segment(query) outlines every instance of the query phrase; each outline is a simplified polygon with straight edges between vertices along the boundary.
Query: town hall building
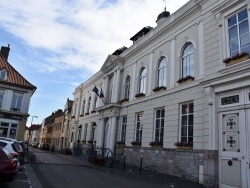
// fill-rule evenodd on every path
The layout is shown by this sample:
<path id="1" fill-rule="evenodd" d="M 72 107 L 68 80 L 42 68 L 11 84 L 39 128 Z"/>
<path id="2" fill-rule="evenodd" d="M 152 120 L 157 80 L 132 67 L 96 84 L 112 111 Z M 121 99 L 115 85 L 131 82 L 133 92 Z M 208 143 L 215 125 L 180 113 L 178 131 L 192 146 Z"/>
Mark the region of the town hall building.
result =
<path id="1" fill-rule="evenodd" d="M 122 160 L 125 153 L 127 164 L 139 166 L 143 156 L 143 168 L 149 169 L 163 173 L 176 176 L 211 187 L 250 187 L 250 63 L 249 55 L 250 51 L 249 22 L 250 10 L 250 0 L 191 0 L 174 13 L 164 10 L 156 19 L 157 27 L 144 26 L 140 31 L 130 38 L 133 44 L 129 47 L 122 47 L 116 50 L 106 58 L 101 69 L 88 80 L 77 87 L 73 93 L 74 97 L 70 127 L 69 143 L 95 141 L 98 147 L 109 148 L 118 159 Z M 124 144 L 123 151 L 119 150 L 119 144 Z"/>

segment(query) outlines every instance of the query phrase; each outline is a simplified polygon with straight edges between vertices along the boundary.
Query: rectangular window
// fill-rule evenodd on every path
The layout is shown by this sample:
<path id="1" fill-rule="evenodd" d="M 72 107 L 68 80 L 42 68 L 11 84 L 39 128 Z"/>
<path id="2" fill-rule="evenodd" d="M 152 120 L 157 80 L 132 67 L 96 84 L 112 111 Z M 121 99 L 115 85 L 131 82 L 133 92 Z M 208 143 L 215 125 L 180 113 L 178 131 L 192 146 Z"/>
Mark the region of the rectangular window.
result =
<path id="1" fill-rule="evenodd" d="M 22 98 L 23 98 L 23 94 L 21 93 L 14 92 L 11 105 L 11 111 L 17 111 L 19 112 L 21 108 Z"/>
<path id="2" fill-rule="evenodd" d="M 193 104 L 192 102 L 190 103 L 182 104 L 181 107 L 181 142 L 193 142 Z"/>
<path id="3" fill-rule="evenodd" d="M 121 131 L 121 141 L 125 143 L 126 135 L 127 120 L 127 116 L 123 116 L 122 118 Z"/>
<path id="4" fill-rule="evenodd" d="M 248 14 L 247 9 L 245 9 L 230 17 L 228 20 L 228 31 L 229 43 L 230 57 L 231 57 L 239 53 L 245 52 L 250 53 L 250 42 L 249 31 Z"/>
<path id="5" fill-rule="evenodd" d="M 165 113 L 165 109 L 158 109 L 160 110 L 156 110 L 155 128 L 155 141 L 159 142 L 163 142 L 164 132 L 164 121 Z"/>
<path id="6" fill-rule="evenodd" d="M 0 108 L 2 108 L 3 99 L 4 95 L 4 90 L 0 90 Z"/>
<path id="7" fill-rule="evenodd" d="M 142 136 L 143 122 L 143 113 L 138 113 L 136 116 L 136 140 L 137 142 L 141 142 L 142 140 Z"/>

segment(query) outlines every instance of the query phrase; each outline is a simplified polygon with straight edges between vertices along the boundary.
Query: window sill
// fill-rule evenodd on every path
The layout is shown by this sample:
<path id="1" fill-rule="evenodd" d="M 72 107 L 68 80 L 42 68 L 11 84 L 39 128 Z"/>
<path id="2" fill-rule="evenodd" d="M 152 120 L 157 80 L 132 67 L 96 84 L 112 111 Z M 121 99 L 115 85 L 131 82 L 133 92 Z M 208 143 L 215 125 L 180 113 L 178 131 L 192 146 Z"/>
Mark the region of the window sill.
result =
<path id="1" fill-rule="evenodd" d="M 249 56 L 247 55 L 240 57 L 236 59 L 233 59 L 225 63 L 227 65 L 225 66 L 230 66 L 241 62 L 246 60 L 249 59 Z"/>
<path id="2" fill-rule="evenodd" d="M 125 98 L 121 100 L 120 103 L 127 102 L 130 100 L 127 98 Z"/>
<path id="3" fill-rule="evenodd" d="M 89 113 L 85 113 L 85 115 L 89 115 Z"/>
<path id="4" fill-rule="evenodd" d="M 92 111 L 90 112 L 92 113 L 96 113 L 96 111 L 94 110 Z"/>
<path id="5" fill-rule="evenodd" d="M 75 116 L 72 116 L 72 118 L 75 118 Z"/>
<path id="6" fill-rule="evenodd" d="M 139 93 L 135 95 L 136 98 L 143 97 L 145 97 L 145 94 L 143 93 Z"/>
<path id="7" fill-rule="evenodd" d="M 20 112 L 20 109 L 13 108 L 9 110 L 12 110 L 10 111 Z"/>
<path id="8" fill-rule="evenodd" d="M 160 86 L 153 89 L 154 93 L 155 92 L 163 90 L 166 90 L 166 87 L 164 86 Z"/>
<path id="9" fill-rule="evenodd" d="M 194 80 L 194 77 L 193 77 L 189 75 L 190 76 L 183 77 L 185 78 L 180 78 L 177 82 L 180 84 L 182 84 L 190 82 Z"/>

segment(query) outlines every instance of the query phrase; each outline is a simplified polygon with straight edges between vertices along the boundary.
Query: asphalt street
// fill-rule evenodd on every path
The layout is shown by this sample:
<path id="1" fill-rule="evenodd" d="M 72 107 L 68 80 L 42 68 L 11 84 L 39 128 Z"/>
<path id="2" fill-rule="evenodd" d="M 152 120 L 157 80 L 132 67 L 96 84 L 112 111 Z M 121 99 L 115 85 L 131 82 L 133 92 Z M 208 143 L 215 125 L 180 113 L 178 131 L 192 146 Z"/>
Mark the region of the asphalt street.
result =
<path id="1" fill-rule="evenodd" d="M 36 162 L 27 162 L 24 166 L 20 167 L 19 173 L 18 173 L 14 182 L 0 185 L 1 188 L 67 188 L 77 188 L 81 187 L 88 188 L 98 188 L 102 187 L 115 188 L 156 188 L 163 188 L 174 186 L 176 188 L 199 188 L 203 186 L 180 178 L 143 169 L 141 175 L 139 172 L 139 168 L 130 166 L 126 166 L 126 170 L 123 170 L 123 165 L 119 163 L 115 164 L 113 168 L 91 164 L 84 159 L 83 156 L 75 157 L 71 155 L 65 155 L 58 153 L 54 153 L 33 148 L 30 147 L 30 151 L 36 155 Z"/>

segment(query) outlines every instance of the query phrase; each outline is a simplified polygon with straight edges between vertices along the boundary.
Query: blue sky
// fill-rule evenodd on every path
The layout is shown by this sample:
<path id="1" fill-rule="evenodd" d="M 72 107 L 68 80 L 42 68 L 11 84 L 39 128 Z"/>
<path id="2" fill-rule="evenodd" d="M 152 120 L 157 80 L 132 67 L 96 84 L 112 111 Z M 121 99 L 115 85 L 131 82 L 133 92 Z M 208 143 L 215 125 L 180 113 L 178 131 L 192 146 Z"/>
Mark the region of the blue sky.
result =
<path id="1" fill-rule="evenodd" d="M 7 46 L 10 44 L 10 53 L 8 61 L 15 69 L 31 83 L 38 88 L 32 97 L 29 111 L 30 117 L 27 124 L 28 127 L 31 122 L 31 116 L 39 116 L 33 119 L 33 124 L 41 124 L 42 120 L 58 109 L 64 109 L 67 98 L 72 99 L 74 90 L 79 84 L 85 81 L 100 69 L 107 56 L 112 53 L 117 49 L 123 46 L 129 47 L 133 44 L 129 39 L 141 29 L 145 26 L 150 26 L 155 27 L 157 17 L 164 9 L 165 3 L 161 0 L 77 0 L 73 1 L 65 0 L 59 0 L 55 1 L 47 0 L 9 0 L 0 2 L 0 46 Z M 185 4 L 189 0 L 167 0 L 167 10 L 172 13 Z"/>

